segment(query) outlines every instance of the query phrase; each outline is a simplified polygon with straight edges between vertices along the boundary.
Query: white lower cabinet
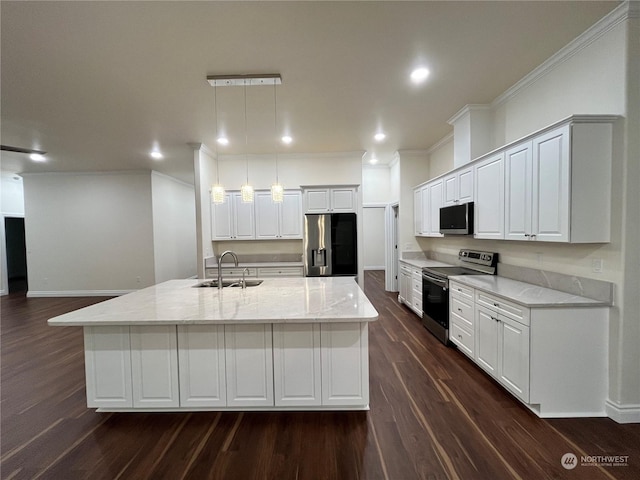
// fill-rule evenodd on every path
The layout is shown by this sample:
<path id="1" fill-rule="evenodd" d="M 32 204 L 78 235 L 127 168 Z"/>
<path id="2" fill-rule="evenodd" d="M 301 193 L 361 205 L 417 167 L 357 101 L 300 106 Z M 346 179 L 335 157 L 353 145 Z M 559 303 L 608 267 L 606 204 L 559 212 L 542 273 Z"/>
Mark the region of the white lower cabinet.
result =
<path id="1" fill-rule="evenodd" d="M 422 292 L 422 269 L 400 261 L 399 282 L 399 293 L 398 298 L 399 302 L 405 304 L 419 316 L 422 317 L 422 309 L 423 305 Z"/>
<path id="2" fill-rule="evenodd" d="M 273 324 L 273 353 L 275 402 L 275 406 L 318 406 L 322 404 L 321 390 L 320 326 L 316 324 Z"/>
<path id="3" fill-rule="evenodd" d="M 180 406 L 209 407 L 226 406 L 226 385 L 224 327 L 211 325 L 188 325 L 177 327 L 180 395 Z"/>
<path id="4" fill-rule="evenodd" d="M 100 326 L 96 327 L 84 327 L 85 365 L 87 406 L 91 408 L 131 408 L 133 404 L 129 326 Z"/>
<path id="5" fill-rule="evenodd" d="M 326 323 L 321 325 L 322 398 L 322 406 L 368 405 L 369 401 L 368 333 L 368 323 Z"/>
<path id="6" fill-rule="evenodd" d="M 160 326 L 130 326 L 133 407 L 179 407 L 178 363 L 176 325 Z"/>
<path id="7" fill-rule="evenodd" d="M 114 411 L 121 410 L 160 411 L 166 410 L 283 409 L 341 409 L 367 409 L 369 398 L 368 358 L 368 323 L 327 323 L 212 325 L 85 327 L 85 358 L 88 407 Z"/>
<path id="8" fill-rule="evenodd" d="M 251 325 L 225 325 L 225 347 L 227 391 L 227 406 L 274 406 L 272 337 L 271 324 L 253 324 Z"/>

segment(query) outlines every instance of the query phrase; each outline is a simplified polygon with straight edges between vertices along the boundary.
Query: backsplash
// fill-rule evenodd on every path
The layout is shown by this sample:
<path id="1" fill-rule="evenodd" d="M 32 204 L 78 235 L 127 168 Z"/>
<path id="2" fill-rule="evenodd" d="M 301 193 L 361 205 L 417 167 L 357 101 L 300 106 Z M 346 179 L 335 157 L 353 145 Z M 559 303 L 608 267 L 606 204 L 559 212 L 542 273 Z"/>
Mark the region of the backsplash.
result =
<path id="1" fill-rule="evenodd" d="M 614 304 L 614 283 L 571 275 L 512 265 L 499 262 L 497 266 L 497 275 L 511 279 L 568 293 Z M 460 265 L 457 255 L 454 255 L 432 251 L 426 252 L 426 258 L 454 265 Z"/>

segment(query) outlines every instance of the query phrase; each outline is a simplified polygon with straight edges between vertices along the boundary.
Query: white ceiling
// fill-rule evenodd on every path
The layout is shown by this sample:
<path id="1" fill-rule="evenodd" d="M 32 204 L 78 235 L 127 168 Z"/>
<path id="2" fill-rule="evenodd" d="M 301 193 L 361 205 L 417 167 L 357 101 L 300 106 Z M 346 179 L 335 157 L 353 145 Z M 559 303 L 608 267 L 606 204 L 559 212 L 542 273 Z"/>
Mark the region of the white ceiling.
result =
<path id="1" fill-rule="evenodd" d="M 387 162 L 397 149 L 427 149 L 452 130 L 446 121 L 467 103 L 488 103 L 619 4 L 613 1 L 533 2 L 398 2 L 19 2 L 1 1 L 1 88 L 2 144 L 48 151 L 47 163 L 31 163 L 25 155 L 2 152 L 2 170 L 12 172 L 74 171 L 153 169 L 193 183 L 193 156 L 188 143 L 202 143 L 215 149 L 214 90 L 206 81 L 207 75 L 280 73 L 284 82 L 277 89 L 278 134 L 289 129 L 295 143 L 277 146 L 280 153 L 301 153 L 366 151 Z M 243 87 L 217 88 L 220 126 L 226 129 L 232 144 L 219 150 L 221 154 L 275 152 L 275 135 L 273 87 L 247 87 L 247 147 L 245 143 Z M 425 64 L 433 72 L 426 83 L 418 87 L 410 84 L 408 74 L 417 64 Z M 162 161 L 151 160 L 147 154 L 156 144 L 165 155 Z M 389 136 L 379 145 L 372 138 L 379 127 Z"/>

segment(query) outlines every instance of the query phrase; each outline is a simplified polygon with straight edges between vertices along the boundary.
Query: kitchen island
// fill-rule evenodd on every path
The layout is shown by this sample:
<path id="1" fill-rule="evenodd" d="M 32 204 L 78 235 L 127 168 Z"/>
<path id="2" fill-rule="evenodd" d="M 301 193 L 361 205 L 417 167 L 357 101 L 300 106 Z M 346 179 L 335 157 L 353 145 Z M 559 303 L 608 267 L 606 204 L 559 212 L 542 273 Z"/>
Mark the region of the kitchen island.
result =
<path id="1" fill-rule="evenodd" d="M 367 410 L 369 401 L 368 348 L 368 323 L 379 315 L 352 277 L 315 277 L 266 279 L 256 287 L 195 288 L 202 280 L 172 280 L 50 319 L 48 323 L 53 326 L 82 326 L 84 330 L 87 406 L 101 411 L 287 410 Z"/>

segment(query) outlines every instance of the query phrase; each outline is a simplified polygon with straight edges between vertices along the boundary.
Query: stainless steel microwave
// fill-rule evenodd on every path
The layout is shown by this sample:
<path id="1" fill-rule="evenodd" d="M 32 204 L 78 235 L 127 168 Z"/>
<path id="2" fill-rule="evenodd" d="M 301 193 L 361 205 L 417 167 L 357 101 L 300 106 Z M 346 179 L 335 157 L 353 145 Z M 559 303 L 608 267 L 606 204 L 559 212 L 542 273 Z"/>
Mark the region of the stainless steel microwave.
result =
<path id="1" fill-rule="evenodd" d="M 474 233 L 474 202 L 467 203 L 443 207 L 440 210 L 440 233 L 447 235 L 470 235 Z"/>

